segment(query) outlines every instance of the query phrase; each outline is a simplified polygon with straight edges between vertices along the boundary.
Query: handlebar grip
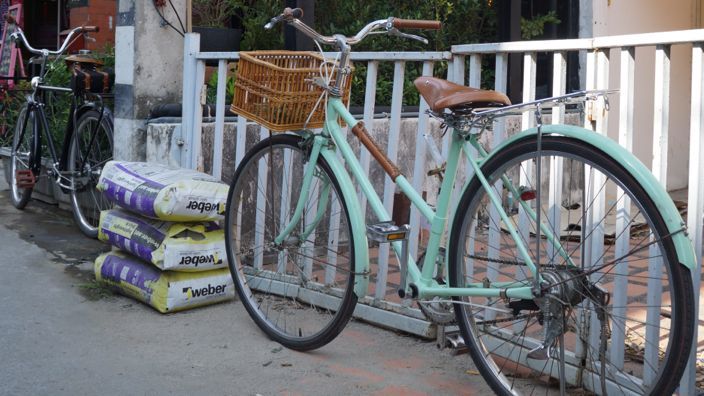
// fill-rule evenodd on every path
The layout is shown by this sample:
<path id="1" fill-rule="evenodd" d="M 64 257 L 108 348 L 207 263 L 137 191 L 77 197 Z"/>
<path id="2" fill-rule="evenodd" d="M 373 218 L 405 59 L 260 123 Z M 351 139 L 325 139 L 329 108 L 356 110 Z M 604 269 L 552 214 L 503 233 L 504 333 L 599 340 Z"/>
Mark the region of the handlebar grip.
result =
<path id="1" fill-rule="evenodd" d="M 99 32 L 99 27 L 97 26 L 82 26 L 81 29 L 82 32 Z"/>
<path id="2" fill-rule="evenodd" d="M 284 9 L 283 16 L 288 19 L 289 18 L 294 18 L 299 19 L 303 17 L 303 10 L 300 8 L 296 8 L 292 9 L 288 7 Z"/>
<path id="3" fill-rule="evenodd" d="M 394 18 L 392 24 L 393 27 L 401 29 L 402 28 L 415 29 L 438 30 L 441 28 L 442 24 L 440 21 L 428 20 L 418 20 L 400 19 Z"/>

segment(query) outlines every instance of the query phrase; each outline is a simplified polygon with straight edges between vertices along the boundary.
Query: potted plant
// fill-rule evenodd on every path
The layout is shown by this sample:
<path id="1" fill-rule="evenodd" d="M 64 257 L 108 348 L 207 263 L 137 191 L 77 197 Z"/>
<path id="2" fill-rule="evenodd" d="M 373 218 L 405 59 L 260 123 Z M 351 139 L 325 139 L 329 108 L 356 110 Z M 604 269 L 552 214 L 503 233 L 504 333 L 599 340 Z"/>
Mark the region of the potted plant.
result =
<path id="1" fill-rule="evenodd" d="M 242 33 L 241 29 L 232 29 L 230 22 L 237 9 L 238 2 L 231 0 L 192 0 L 193 32 L 200 33 L 200 51 L 205 52 L 238 51 Z"/>

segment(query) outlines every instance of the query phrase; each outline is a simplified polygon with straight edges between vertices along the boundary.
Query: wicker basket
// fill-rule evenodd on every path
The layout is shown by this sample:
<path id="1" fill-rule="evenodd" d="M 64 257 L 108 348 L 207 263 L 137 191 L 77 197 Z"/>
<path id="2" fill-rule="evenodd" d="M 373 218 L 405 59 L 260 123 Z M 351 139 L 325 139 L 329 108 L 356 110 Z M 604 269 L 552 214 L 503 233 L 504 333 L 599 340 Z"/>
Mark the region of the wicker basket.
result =
<path id="1" fill-rule="evenodd" d="M 320 76 L 320 66 L 324 59 L 318 54 L 311 52 L 277 51 L 255 51 L 253 52 L 241 52 L 238 66 L 233 103 L 231 107 L 232 112 L 236 113 L 267 127 L 270 131 L 279 132 L 303 129 L 307 119 L 315 107 L 315 111 L 305 127 L 310 128 L 318 128 L 323 126 L 325 117 L 324 100 L 315 106 L 324 90 L 312 83 L 313 79 Z M 351 74 L 346 80 L 342 95 L 344 103 L 348 105 L 351 82 Z"/>

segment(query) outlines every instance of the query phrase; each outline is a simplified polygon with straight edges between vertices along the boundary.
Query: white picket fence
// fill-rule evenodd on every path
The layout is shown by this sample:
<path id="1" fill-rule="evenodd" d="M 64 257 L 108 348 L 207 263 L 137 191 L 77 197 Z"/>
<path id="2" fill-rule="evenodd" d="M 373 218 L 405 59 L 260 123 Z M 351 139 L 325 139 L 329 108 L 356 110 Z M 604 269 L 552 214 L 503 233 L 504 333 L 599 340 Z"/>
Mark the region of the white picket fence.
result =
<path id="1" fill-rule="evenodd" d="M 448 62 L 448 80 L 471 86 L 480 86 L 482 57 L 490 56 L 495 59 L 495 90 L 505 91 L 507 86 L 509 53 L 519 53 L 523 58 L 523 101 L 530 101 L 536 97 L 537 53 L 549 53 L 552 58 L 553 73 L 552 77 L 553 95 L 565 94 L 566 86 L 568 53 L 578 52 L 584 61 L 585 89 L 618 89 L 618 111 L 610 114 L 611 124 L 599 109 L 586 113 L 584 125 L 604 134 L 608 124 L 618 127 L 618 142 L 629 150 L 633 150 L 635 115 L 651 114 L 653 124 L 652 133 L 646 136 L 638 135 L 637 139 L 651 138 L 653 143 L 651 170 L 664 185 L 667 178 L 671 91 L 670 69 L 673 46 L 684 46 L 691 50 L 691 87 L 688 92 L 678 91 L 677 95 L 690 97 L 688 212 L 686 219 L 690 237 L 696 247 L 696 256 L 699 264 L 693 274 L 695 294 L 698 300 L 701 275 L 704 211 L 704 161 L 701 155 L 704 149 L 704 30 L 681 31 L 584 39 L 460 45 L 453 46 L 451 52 L 411 52 L 353 53 L 353 61 L 367 64 L 365 105 L 363 119 L 368 126 L 374 117 L 375 99 L 379 63 L 391 61 L 394 65 L 393 95 L 391 101 L 389 141 L 397 141 L 399 136 L 405 63 L 421 61 L 424 75 L 431 75 L 435 62 Z M 181 160 L 183 167 L 203 168 L 200 143 L 202 126 L 201 107 L 204 96 L 205 59 L 219 59 L 216 115 L 212 170 L 214 175 L 221 177 L 224 121 L 225 76 L 228 61 L 237 61 L 238 53 L 199 53 L 197 35 L 188 34 L 185 41 L 185 51 L 182 138 L 184 142 Z M 434 331 L 417 310 L 385 301 L 388 266 L 388 251 L 381 248 L 379 254 L 377 281 L 374 295 L 365 298 L 355 314 L 365 319 L 421 335 L 432 335 Z M 636 70 L 640 64 L 635 50 L 644 47 L 655 47 L 654 73 L 646 78 L 654 79 L 653 108 L 635 109 Z M 423 182 L 427 148 L 423 136 L 429 129 L 429 120 L 423 111 L 428 107 L 421 101 L 416 136 L 412 182 L 418 188 Z M 680 394 L 695 394 L 695 342 L 691 360 L 680 389 Z M 245 152 L 246 120 L 239 117 L 235 147 L 235 162 L 239 163 Z M 382 194 L 384 205 L 390 213 L 393 206 L 394 184 L 386 177 Z M 416 210 L 411 210 L 412 241 L 417 241 L 420 216 Z M 618 82 L 609 76 L 610 60 L 615 55 L 619 57 Z M 369 153 L 361 149 L 360 160 L 365 169 L 369 169 Z M 553 114 L 552 123 L 564 120 L 564 112 L 558 108 Z M 526 113 L 522 121 L 522 128 L 530 127 L 534 117 Z M 394 161 L 398 153 L 394 145 L 389 145 L 388 154 Z M 416 243 L 410 247 L 414 255 L 418 249 Z M 261 136 L 267 136 L 269 132 L 262 127 Z"/>

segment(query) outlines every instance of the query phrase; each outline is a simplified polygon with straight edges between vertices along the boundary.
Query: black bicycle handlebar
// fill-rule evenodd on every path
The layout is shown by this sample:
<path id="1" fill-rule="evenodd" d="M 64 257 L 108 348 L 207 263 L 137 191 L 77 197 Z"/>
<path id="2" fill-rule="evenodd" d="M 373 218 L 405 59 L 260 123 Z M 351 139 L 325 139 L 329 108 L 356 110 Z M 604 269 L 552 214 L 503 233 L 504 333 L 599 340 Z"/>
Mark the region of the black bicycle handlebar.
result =
<path id="1" fill-rule="evenodd" d="M 66 38 L 59 49 L 55 51 L 51 51 L 47 49 L 36 49 L 30 45 L 22 29 L 17 25 L 16 31 L 11 34 L 11 39 L 18 43 L 22 43 L 26 47 L 29 52 L 36 55 L 40 55 L 45 57 L 51 55 L 59 55 L 65 52 L 69 44 L 76 35 L 91 32 L 98 32 L 100 27 L 94 26 L 80 26 L 70 30 Z"/>

